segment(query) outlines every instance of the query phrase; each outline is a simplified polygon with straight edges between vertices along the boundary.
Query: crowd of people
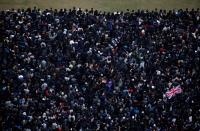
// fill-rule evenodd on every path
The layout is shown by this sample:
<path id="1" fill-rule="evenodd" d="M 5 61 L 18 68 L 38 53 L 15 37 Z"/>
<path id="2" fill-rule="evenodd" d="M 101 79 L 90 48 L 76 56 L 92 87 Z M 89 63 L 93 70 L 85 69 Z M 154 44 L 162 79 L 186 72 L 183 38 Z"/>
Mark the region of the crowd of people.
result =
<path id="1" fill-rule="evenodd" d="M 0 97 L 0 111 L 1 115 L 0 119 L 2 129 L 6 131 L 16 130 L 23 130 L 27 131 L 42 130 L 52 131 L 73 130 L 83 131 L 88 130 L 128 130 L 141 131 L 196 130 L 200 130 L 200 65 L 200 9 L 170 10 L 128 10 L 125 12 L 106 12 L 98 11 L 93 9 L 87 10 L 78 9 L 74 8 L 69 10 L 63 9 L 57 10 L 51 9 L 41 10 L 36 8 L 30 9 L 24 9 L 0 11 L 0 68 L 1 72 Z M 178 84 L 183 91 L 169 99 L 166 97 L 165 93 Z"/>

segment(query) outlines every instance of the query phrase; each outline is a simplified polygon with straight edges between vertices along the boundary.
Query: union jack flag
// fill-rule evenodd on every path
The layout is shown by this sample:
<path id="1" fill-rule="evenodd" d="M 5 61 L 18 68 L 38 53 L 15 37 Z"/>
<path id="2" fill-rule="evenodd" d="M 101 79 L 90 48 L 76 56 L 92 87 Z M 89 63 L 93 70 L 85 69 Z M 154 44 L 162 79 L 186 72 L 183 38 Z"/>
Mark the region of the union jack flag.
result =
<path id="1" fill-rule="evenodd" d="M 177 94 L 179 94 L 183 92 L 182 87 L 181 89 L 180 85 L 177 86 L 172 88 L 164 94 L 169 98 L 167 99 L 170 99 Z"/>

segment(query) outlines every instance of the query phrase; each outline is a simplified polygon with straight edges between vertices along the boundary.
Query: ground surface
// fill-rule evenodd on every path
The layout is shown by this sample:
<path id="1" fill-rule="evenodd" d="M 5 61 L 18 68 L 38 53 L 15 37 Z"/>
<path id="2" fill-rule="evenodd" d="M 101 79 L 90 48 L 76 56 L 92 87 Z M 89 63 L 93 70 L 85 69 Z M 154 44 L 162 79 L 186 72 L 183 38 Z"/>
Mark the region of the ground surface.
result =
<path id="1" fill-rule="evenodd" d="M 68 9 L 74 7 L 72 6 L 79 7 L 80 7 L 84 9 L 87 8 L 89 9 L 93 7 L 95 9 L 107 11 L 116 11 L 130 9 L 151 9 L 151 10 L 156 8 L 161 9 L 178 9 L 183 8 L 181 9 L 190 8 L 188 9 L 195 8 L 200 8 L 200 0 L 0 0 L 0 10 L 4 10 L 14 8 L 21 8 L 34 7 L 34 6 L 38 7 L 42 9 L 51 8 L 66 8 Z"/>

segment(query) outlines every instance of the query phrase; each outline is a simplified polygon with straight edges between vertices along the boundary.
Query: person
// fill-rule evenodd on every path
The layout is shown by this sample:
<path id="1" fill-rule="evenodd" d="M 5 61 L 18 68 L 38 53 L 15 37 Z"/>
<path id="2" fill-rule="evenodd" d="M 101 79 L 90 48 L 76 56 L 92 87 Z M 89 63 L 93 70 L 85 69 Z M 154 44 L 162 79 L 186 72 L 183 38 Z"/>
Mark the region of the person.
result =
<path id="1" fill-rule="evenodd" d="M 199 85 L 200 77 L 199 71 L 200 51 L 200 28 L 199 9 L 185 10 L 153 10 L 155 11 L 143 10 L 110 13 L 112 12 L 103 12 L 93 9 L 84 11 L 81 9 L 74 8 L 69 10 L 63 9 L 58 10 L 48 9 L 42 11 L 36 8 L 32 9 L 24 9 L 0 11 L 1 36 L 0 49 L 1 74 L 0 95 L 1 124 L 3 130 L 147 130 L 196 130 L 200 129 L 200 89 Z M 173 84 L 179 84 L 183 91 L 170 99 L 165 98 L 165 93 L 172 88 Z"/>

